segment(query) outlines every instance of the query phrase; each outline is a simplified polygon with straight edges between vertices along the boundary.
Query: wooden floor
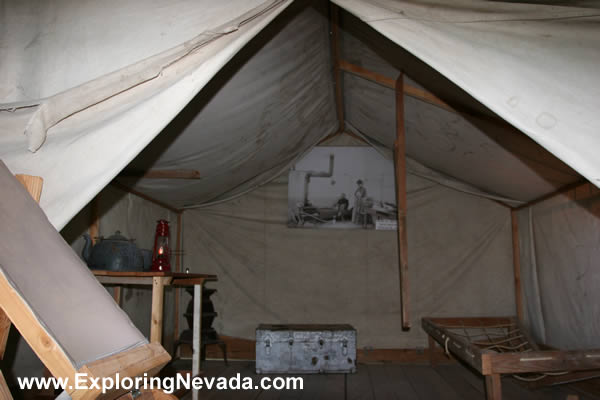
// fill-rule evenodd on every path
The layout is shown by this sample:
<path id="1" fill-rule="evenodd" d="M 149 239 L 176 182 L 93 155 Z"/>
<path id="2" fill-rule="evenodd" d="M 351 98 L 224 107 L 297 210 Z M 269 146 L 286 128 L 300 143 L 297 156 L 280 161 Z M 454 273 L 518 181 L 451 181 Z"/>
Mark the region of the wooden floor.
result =
<path id="1" fill-rule="evenodd" d="M 348 400 L 392 399 L 415 400 L 485 400 L 483 378 L 460 364 L 450 364 L 435 366 L 385 363 L 387 364 L 359 364 L 357 374 L 348 375 Z M 259 390 L 246 391 L 242 390 L 201 390 L 199 398 L 203 400 L 207 399 L 266 400 L 315 400 L 319 399 L 332 400 L 344 398 L 344 375 L 304 375 L 304 389 L 295 391 Z M 568 395 L 578 395 L 580 400 L 589 400 L 598 398 L 582 394 L 569 387 L 562 386 L 531 391 L 523 387 L 512 378 L 502 378 L 503 400 L 539 400 L 543 399 L 566 400 Z M 247 376 L 252 377 L 256 385 L 264 375 L 256 375 L 253 362 L 230 361 L 228 368 L 221 361 L 208 361 L 203 363 L 204 377 L 230 377 L 240 373 L 242 377 Z M 191 394 L 184 397 L 191 400 Z"/>

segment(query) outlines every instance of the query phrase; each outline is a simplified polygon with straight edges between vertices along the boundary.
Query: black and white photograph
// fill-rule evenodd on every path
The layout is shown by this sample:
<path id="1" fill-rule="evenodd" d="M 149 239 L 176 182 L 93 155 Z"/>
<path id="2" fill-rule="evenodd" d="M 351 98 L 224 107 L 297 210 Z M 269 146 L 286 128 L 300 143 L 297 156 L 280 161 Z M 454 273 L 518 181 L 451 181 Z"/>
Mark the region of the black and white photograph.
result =
<path id="1" fill-rule="evenodd" d="M 290 171 L 288 181 L 288 226 L 296 228 L 343 229 L 379 229 L 394 230 L 397 226 L 397 211 L 394 181 L 394 167 L 392 162 L 386 159 L 372 147 L 344 147 L 326 146 L 312 149 Z"/>

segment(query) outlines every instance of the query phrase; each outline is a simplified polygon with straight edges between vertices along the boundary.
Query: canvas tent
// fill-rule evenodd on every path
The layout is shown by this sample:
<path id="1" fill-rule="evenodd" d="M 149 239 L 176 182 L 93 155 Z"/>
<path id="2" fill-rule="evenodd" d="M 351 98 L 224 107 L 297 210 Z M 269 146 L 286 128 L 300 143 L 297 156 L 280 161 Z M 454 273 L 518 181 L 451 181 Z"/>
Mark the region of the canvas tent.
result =
<path id="1" fill-rule="evenodd" d="M 340 318 L 353 319 L 365 333 L 362 346 L 390 348 L 423 346 L 425 337 L 418 329 L 402 334 L 398 322 L 397 254 L 393 234 L 356 232 L 343 237 L 287 231 L 282 222 L 286 171 L 311 148 L 344 126 L 343 130 L 379 149 L 384 157 L 390 157 L 395 137 L 394 89 L 352 71 L 343 72 L 337 86 L 332 71 L 340 70 L 340 59 L 393 81 L 404 70 L 408 189 L 409 263 L 416 317 L 429 313 L 513 314 L 515 294 L 505 288 L 513 285 L 509 206 L 519 206 L 584 178 L 596 184 L 600 173 L 597 149 L 600 47 L 598 8 L 588 2 L 566 5 L 465 0 L 448 2 L 335 0 L 340 10 L 339 59 L 332 53 L 328 4 L 284 1 L 168 2 L 78 2 L 65 0 L 39 7 L 36 2 L 7 2 L 2 15 L 0 82 L 0 157 L 12 171 L 45 177 L 46 190 L 40 204 L 57 230 L 62 228 L 103 188 L 123 171 L 170 170 L 199 170 L 200 180 L 117 178 L 120 183 L 185 212 L 184 241 L 188 259 L 223 276 L 221 329 L 230 335 L 248 337 L 258 319 L 286 320 L 316 281 L 319 292 L 305 306 L 304 319 L 329 319 L 336 309 L 346 310 Z M 592 196 L 555 205 L 543 203 L 519 211 L 523 289 L 528 321 L 537 339 L 563 348 L 598 347 L 599 327 L 588 322 L 595 304 L 594 281 L 575 278 L 594 267 L 596 219 Z M 577 231 L 564 246 L 565 225 L 573 220 Z M 569 329 L 551 322 L 570 316 Z M 336 282 L 335 302 L 325 288 Z M 331 265 L 337 266 L 320 280 L 314 278 Z M 368 282 L 358 296 L 353 292 L 360 281 Z M 413 93 L 433 93 L 441 103 Z M 334 95 L 341 82 L 341 98 Z"/>

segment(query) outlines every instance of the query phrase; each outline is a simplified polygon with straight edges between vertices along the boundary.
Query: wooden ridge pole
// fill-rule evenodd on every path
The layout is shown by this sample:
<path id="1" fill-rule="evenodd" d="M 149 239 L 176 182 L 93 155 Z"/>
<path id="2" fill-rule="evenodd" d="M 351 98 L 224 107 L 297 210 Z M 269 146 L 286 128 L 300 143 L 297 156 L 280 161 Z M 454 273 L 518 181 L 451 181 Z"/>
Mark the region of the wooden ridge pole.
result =
<path id="1" fill-rule="evenodd" d="M 394 144 L 394 161 L 395 167 L 398 228 L 399 273 L 400 285 L 402 328 L 406 330 L 411 328 L 409 309 L 409 289 L 408 266 L 407 243 L 406 215 L 407 213 L 407 196 L 406 191 L 407 187 L 406 170 L 406 154 L 404 108 L 403 73 L 401 73 L 396 82 L 396 140 Z"/>

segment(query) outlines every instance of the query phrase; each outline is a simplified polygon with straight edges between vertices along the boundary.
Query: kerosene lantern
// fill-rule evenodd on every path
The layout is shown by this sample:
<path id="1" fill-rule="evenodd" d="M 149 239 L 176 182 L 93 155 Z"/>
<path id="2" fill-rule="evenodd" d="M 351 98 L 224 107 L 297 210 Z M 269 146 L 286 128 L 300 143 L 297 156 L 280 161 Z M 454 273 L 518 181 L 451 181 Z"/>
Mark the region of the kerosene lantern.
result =
<path id="1" fill-rule="evenodd" d="M 157 223 L 153 253 L 152 264 L 152 271 L 170 271 L 169 233 L 169 228 L 168 221 L 164 220 L 159 220 Z"/>

